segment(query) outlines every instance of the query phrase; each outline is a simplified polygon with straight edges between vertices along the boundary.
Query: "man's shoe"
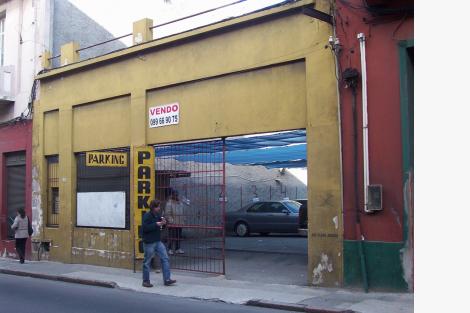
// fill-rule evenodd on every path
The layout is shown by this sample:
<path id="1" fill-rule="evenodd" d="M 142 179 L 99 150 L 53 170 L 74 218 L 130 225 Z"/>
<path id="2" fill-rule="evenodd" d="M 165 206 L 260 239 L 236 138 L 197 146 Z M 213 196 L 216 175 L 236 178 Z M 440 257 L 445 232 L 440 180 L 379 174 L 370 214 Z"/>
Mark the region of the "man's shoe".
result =
<path id="1" fill-rule="evenodd" d="M 152 286 L 154 285 L 149 282 L 144 281 L 142 284 L 143 287 L 148 287 L 146 288 L 154 287 Z"/>
<path id="2" fill-rule="evenodd" d="M 168 250 L 169 255 L 173 255 L 174 253 L 174 251 L 170 249 L 169 252 Z"/>
<path id="3" fill-rule="evenodd" d="M 171 279 L 164 282 L 165 287 L 166 286 L 169 286 L 177 282 L 175 281 L 177 280 L 173 280 Z"/>
<path id="4" fill-rule="evenodd" d="M 184 251 L 182 249 L 178 249 L 177 251 L 176 249 L 176 254 L 184 254 Z"/>
<path id="5" fill-rule="evenodd" d="M 155 273 L 161 273 L 161 269 L 157 269 L 156 268 Z"/>

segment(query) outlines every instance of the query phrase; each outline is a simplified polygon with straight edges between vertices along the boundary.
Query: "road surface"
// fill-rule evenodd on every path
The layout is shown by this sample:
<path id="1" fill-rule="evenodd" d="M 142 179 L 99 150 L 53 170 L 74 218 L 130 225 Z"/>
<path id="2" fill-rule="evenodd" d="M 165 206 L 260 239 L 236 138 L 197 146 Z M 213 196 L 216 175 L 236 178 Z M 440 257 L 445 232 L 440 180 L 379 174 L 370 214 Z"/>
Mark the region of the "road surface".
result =
<path id="1" fill-rule="evenodd" d="M 157 295 L 153 294 L 91 286 L 24 277 L 0 274 L 0 311 L 6 313 L 10 312 L 21 313 L 54 313 L 58 312 L 75 313 L 95 312 L 100 313 L 132 313 L 157 312 L 161 313 L 182 312 L 203 312 L 250 313 L 287 312 L 268 309 L 196 300 Z"/>

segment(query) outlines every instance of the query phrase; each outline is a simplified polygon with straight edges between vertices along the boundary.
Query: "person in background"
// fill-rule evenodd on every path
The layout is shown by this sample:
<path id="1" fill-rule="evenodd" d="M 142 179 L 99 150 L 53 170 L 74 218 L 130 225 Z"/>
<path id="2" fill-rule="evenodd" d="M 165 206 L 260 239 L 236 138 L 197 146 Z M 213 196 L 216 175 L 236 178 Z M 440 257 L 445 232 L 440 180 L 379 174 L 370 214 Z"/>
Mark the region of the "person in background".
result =
<path id="1" fill-rule="evenodd" d="M 17 215 L 11 227 L 15 234 L 15 242 L 16 250 L 19 256 L 20 262 L 22 265 L 25 261 L 25 252 L 26 242 L 29 235 L 28 228 L 29 230 L 29 221 L 24 209 L 21 208 L 17 210 Z"/>
<path id="2" fill-rule="evenodd" d="M 184 254 L 184 252 L 181 248 L 182 229 L 179 225 L 183 224 L 183 205 L 181 202 L 177 191 L 173 189 L 170 189 L 170 193 L 167 200 L 165 208 L 165 214 L 168 219 L 169 227 L 168 244 L 169 254 L 171 255 L 175 253 L 180 254 Z"/>
<path id="3" fill-rule="evenodd" d="M 162 267 L 163 281 L 165 286 L 169 286 L 176 283 L 176 280 L 172 280 L 171 276 L 169 260 L 165 246 L 161 241 L 161 231 L 163 227 L 167 223 L 164 217 L 162 217 L 160 203 L 157 199 L 150 202 L 150 212 L 145 213 L 142 219 L 142 232 L 144 253 L 143 272 L 143 281 L 142 286 L 147 287 L 154 287 L 150 282 L 150 264 L 152 259 L 155 254 L 158 254 Z"/>

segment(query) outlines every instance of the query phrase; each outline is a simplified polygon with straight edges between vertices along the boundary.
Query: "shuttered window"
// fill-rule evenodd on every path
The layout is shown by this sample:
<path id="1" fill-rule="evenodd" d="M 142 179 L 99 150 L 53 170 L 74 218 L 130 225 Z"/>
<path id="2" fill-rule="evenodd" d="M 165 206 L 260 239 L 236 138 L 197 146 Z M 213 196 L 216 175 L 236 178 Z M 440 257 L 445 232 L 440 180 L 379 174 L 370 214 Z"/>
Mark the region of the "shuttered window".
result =
<path id="1" fill-rule="evenodd" d="M 60 202 L 59 199 L 59 176 L 58 172 L 59 170 L 59 161 L 58 156 L 52 156 L 47 158 L 47 174 L 48 172 L 47 182 L 48 186 L 47 187 L 47 227 L 58 227 L 59 225 Z"/>

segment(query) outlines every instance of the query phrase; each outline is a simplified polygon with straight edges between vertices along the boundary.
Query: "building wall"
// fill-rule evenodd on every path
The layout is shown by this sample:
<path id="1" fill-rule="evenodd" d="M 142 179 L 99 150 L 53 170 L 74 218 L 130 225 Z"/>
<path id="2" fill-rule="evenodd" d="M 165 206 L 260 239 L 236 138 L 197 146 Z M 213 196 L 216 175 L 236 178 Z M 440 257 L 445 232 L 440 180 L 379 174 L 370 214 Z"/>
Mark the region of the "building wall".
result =
<path id="1" fill-rule="evenodd" d="M 33 182 L 45 189 L 45 154 L 59 154 L 59 164 L 61 213 L 59 229 L 45 228 L 40 236 L 52 239 L 51 258 L 67 262 L 82 262 L 103 265 L 132 267 L 133 229 L 121 231 L 100 229 L 83 229 L 75 227 L 75 198 L 76 170 L 74 152 L 123 147 L 133 148 L 145 145 L 303 128 L 307 129 L 308 153 L 308 179 L 309 219 L 311 232 L 309 238 L 309 280 L 316 285 L 337 286 L 342 285 L 342 216 L 338 114 L 334 58 L 324 46 L 332 32 L 332 26 L 300 13 L 305 5 L 312 6 L 312 1 L 304 0 L 141 45 L 119 52 L 54 70 L 41 76 L 41 100 L 36 107 L 34 119 L 34 173 Z M 180 124 L 171 127 L 148 128 L 147 107 L 178 101 L 181 107 Z M 39 205 L 33 209 L 40 215 L 44 208 L 45 198 L 41 192 L 32 195 Z M 56 136 L 52 125 L 56 125 L 60 130 Z"/>
<path id="2" fill-rule="evenodd" d="M 33 215 L 35 232 L 39 234 L 43 216 L 40 211 L 31 209 L 31 193 L 40 194 L 41 190 L 37 184 L 31 189 L 31 176 L 37 177 L 38 173 L 31 173 L 31 135 L 32 129 L 28 106 L 30 100 L 34 78 L 42 68 L 41 60 L 44 50 L 51 50 L 53 45 L 58 47 L 75 38 L 80 44 L 85 45 L 112 38 L 111 34 L 94 21 L 81 12 L 65 0 L 13 0 L 0 3 L 0 12 L 5 14 L 4 66 L 12 66 L 13 83 L 12 87 L 13 93 L 12 101 L 8 103 L 0 100 L 0 159 L 5 160 L 5 153 L 20 151 L 26 151 L 27 168 L 26 211 L 29 216 Z M 0 189 L 0 230 L 2 234 L 0 245 L 2 255 L 14 255 L 13 241 L 3 241 L 6 237 L 7 215 L 5 187 L 8 182 L 4 174 L 5 165 L 1 162 Z M 53 112 L 46 116 L 48 128 L 46 132 L 57 139 L 58 114 Z M 51 139 L 51 145 L 46 147 L 46 151 L 55 150 L 54 139 Z M 120 48 L 125 45 L 115 42 L 111 47 Z M 104 53 L 104 49 L 96 49 L 96 52 Z M 32 206 L 36 208 L 42 204 L 36 203 Z M 54 20 L 54 29 L 51 27 Z M 13 124 L 12 119 L 17 119 Z"/>
<path id="3" fill-rule="evenodd" d="M 403 40 L 413 40 L 413 18 L 400 14 L 393 17 L 379 18 L 370 14 L 365 8 L 362 0 L 336 1 L 336 31 L 342 47 L 339 57 L 340 69 L 344 71 L 348 67 L 354 68 L 361 72 L 358 32 L 366 35 L 367 72 L 370 170 L 370 184 L 381 184 L 383 188 L 383 211 L 372 214 L 365 214 L 363 210 L 362 115 L 362 105 L 361 83 L 358 87 L 357 107 L 358 113 L 357 129 L 358 137 L 357 146 L 358 152 L 358 181 L 354 182 L 354 154 L 352 96 L 350 89 L 342 88 L 344 83 L 340 82 L 340 100 L 341 104 L 344 204 L 344 244 L 345 284 L 359 286 L 362 282 L 358 249 L 358 234 L 356 230 L 355 184 L 358 184 L 360 215 L 360 225 L 364 239 L 364 250 L 369 284 L 371 288 L 382 288 L 405 289 L 410 288 L 410 280 L 404 274 L 404 268 L 412 266 L 403 262 L 404 245 L 408 239 L 406 235 L 408 218 L 404 203 L 404 177 L 402 157 L 402 123 L 400 89 L 399 43 Z M 406 5 L 413 1 L 401 1 Z"/>
<path id="4" fill-rule="evenodd" d="M 32 123 L 30 120 L 21 122 L 9 127 L 0 127 L 0 255 L 7 257 L 16 257 L 16 252 L 14 246 L 14 240 L 7 240 L 8 225 L 7 221 L 6 190 L 7 183 L 6 178 L 6 157 L 8 153 L 22 151 L 26 152 L 26 166 L 25 189 L 25 209 L 27 216 L 32 217 L 31 204 L 31 155 L 32 133 Z M 27 242 L 27 258 L 30 254 L 30 241 Z M 38 227 L 38 219 L 33 225 L 36 230 Z"/>
<path id="5" fill-rule="evenodd" d="M 92 19 L 67 0 L 50 0 L 51 2 L 53 15 L 52 22 L 53 35 L 51 52 L 55 56 L 60 54 L 60 47 L 64 44 L 73 41 L 77 42 L 80 47 L 85 47 L 114 38 L 114 36 L 96 21 Z M 82 60 L 86 59 L 127 47 L 120 41 L 114 41 L 112 42 L 89 49 L 80 52 Z M 59 58 L 53 60 L 53 66 L 59 66 Z"/>
<path id="6" fill-rule="evenodd" d="M 5 256 L 15 256 L 14 240 L 7 240 L 8 214 L 6 189 L 7 183 L 5 160 L 9 152 L 26 152 L 25 203 L 25 208 L 27 216 L 32 217 L 31 204 L 31 159 L 32 123 L 30 119 L 20 119 L 23 113 L 24 118 L 29 114 L 28 104 L 35 74 L 40 70 L 42 51 L 48 48 L 46 39 L 49 35 L 49 1 L 27 0 L 13 0 L 3 2 L 0 6 L 0 13 L 5 13 L 4 62 L 4 66 L 11 67 L 13 76 L 12 91 L 12 103 L 0 102 L 0 229 L 0 255 Z M 8 124 L 1 124 L 15 118 L 21 120 Z M 30 242 L 28 242 L 26 255 L 30 256 Z M 36 223 L 35 228 L 38 228 Z"/>
<path id="7" fill-rule="evenodd" d="M 42 53 L 45 49 L 49 49 L 48 41 L 48 37 L 50 33 L 50 20 L 49 1 L 45 0 L 12 0 L 0 5 L 0 12 L 4 12 L 6 17 L 5 24 L 5 57 L 4 66 L 12 66 L 13 70 L 14 82 L 12 87 L 14 104 L 0 104 L 0 123 L 18 117 L 22 113 L 26 113 L 34 77 L 41 68 L 41 57 Z"/>

